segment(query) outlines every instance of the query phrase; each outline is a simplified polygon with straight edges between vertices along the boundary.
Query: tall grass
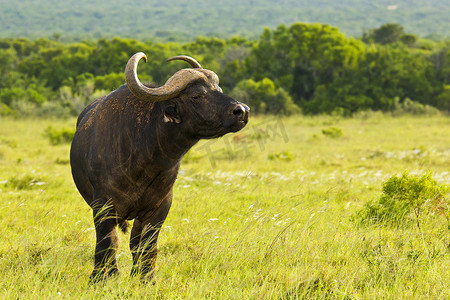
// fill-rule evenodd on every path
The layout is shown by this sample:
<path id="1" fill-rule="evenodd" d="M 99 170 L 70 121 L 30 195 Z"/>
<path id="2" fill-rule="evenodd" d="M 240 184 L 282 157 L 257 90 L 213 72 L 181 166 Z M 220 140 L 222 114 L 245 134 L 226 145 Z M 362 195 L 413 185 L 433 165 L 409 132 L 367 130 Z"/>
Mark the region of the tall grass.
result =
<path id="1" fill-rule="evenodd" d="M 242 132 L 212 141 L 203 141 L 193 148 L 184 161 L 174 191 L 173 205 L 160 234 L 155 285 L 141 284 L 138 278 L 130 277 L 131 257 L 128 247 L 129 234 L 121 234 L 118 255 L 120 274 L 99 285 L 88 285 L 88 278 L 92 270 L 95 236 L 91 211 L 76 190 L 71 177 L 68 161 L 69 144 L 54 144 L 44 135 L 46 128 L 73 128 L 75 120 L 57 121 L 0 119 L 0 144 L 0 292 L 0 299 L 30 298 L 47 299 L 138 299 L 293 299 L 316 298 L 356 299 L 401 298 L 427 298 L 442 299 L 450 297 L 447 281 L 450 277 L 450 238 L 446 219 L 438 214 L 421 219 L 421 233 L 416 226 L 385 226 L 378 224 L 361 225 L 351 219 L 368 202 L 380 197 L 383 183 L 389 178 L 406 170 L 411 174 L 430 174 L 441 184 L 447 184 L 450 178 L 448 163 L 450 156 L 450 120 L 443 116 L 425 117 L 391 117 L 374 114 L 352 119 L 328 117 L 252 118 L 248 128 Z M 330 128 L 339 128 L 342 133 L 339 138 L 331 138 L 322 132 Z"/>

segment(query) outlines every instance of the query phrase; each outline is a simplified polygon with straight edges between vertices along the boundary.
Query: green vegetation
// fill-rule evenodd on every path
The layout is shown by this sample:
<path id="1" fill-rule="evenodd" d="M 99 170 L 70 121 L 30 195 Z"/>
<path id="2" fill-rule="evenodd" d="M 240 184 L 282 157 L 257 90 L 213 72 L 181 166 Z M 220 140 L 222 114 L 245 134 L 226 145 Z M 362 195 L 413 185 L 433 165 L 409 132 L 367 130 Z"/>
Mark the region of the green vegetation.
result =
<path id="1" fill-rule="evenodd" d="M 436 216 L 442 215 L 448 219 L 449 211 L 448 201 L 446 198 L 448 188 L 443 185 L 438 185 L 436 180 L 434 180 L 430 174 L 425 174 L 421 176 L 411 175 L 406 171 L 400 176 L 394 176 L 388 179 L 383 185 L 383 192 L 380 198 L 376 202 L 366 204 L 364 208 L 357 214 L 361 222 L 385 223 L 398 226 L 404 226 L 408 220 L 416 220 L 420 230 L 420 220 L 423 214 L 430 214 Z M 414 218 L 410 217 L 414 214 Z"/>
<path id="2" fill-rule="evenodd" d="M 71 143 L 75 133 L 75 128 L 63 128 L 57 129 L 50 125 L 45 129 L 44 134 L 44 136 L 48 137 L 49 140 L 51 144 L 55 145 L 65 143 Z"/>
<path id="3" fill-rule="evenodd" d="M 166 40 L 188 41 L 198 36 L 219 36 L 225 38 L 237 35 L 254 38 L 266 27 L 274 28 L 280 24 L 290 25 L 295 22 L 320 22 L 339 27 L 348 35 L 359 36 L 366 30 L 388 23 L 397 22 L 404 25 L 409 32 L 413 32 L 423 37 L 430 35 L 448 37 L 450 25 L 448 0 L 420 1 L 407 0 L 385 1 L 353 0 L 334 0 L 309 1 L 303 0 L 274 2 L 267 0 L 250 1 L 232 0 L 215 2 L 200 0 L 189 2 L 178 0 L 169 0 L 161 1 L 79 0 L 75 5 L 69 0 L 54 1 L 46 0 L 25 0 L 18 2 L 2 0 L 0 14 L 2 37 L 51 37 L 68 41 L 116 36 L 141 39 L 156 38 Z"/>
<path id="4" fill-rule="evenodd" d="M 140 80 L 159 85 L 179 69 L 187 65 L 183 62 L 164 62 L 169 57 L 185 53 L 196 58 L 205 67 L 218 73 L 223 90 L 248 104 L 254 113 L 285 114 L 331 114 L 348 116 L 364 110 L 386 111 L 409 110 L 416 113 L 432 113 L 433 109 L 450 110 L 450 41 L 435 42 L 421 39 L 405 32 L 399 24 L 387 24 L 369 31 L 361 40 L 348 37 L 335 27 L 319 24 L 296 23 L 289 26 L 281 25 L 274 30 L 265 29 L 258 40 L 249 40 L 237 37 L 226 39 L 199 37 L 195 41 L 183 43 L 171 42 L 164 43 L 144 42 L 131 39 L 116 38 L 68 44 L 46 39 L 30 40 L 18 38 L 14 39 L 0 39 L 0 115 L 33 116 L 60 116 L 76 115 L 93 99 L 107 93 L 123 84 L 123 69 L 129 57 L 140 50 L 148 54 L 150 62 L 139 66 Z"/>
<path id="5" fill-rule="evenodd" d="M 341 128 L 335 127 L 329 127 L 331 128 L 322 129 L 322 134 L 331 138 L 339 138 L 343 136 L 343 132 Z"/>
<path id="6" fill-rule="evenodd" d="M 450 179 L 448 168 L 450 137 L 447 133 L 450 123 L 448 117 L 437 114 L 432 116 L 393 116 L 376 112 L 364 112 L 352 118 L 329 116 L 252 117 L 248 127 L 241 132 L 215 140 L 203 141 L 193 148 L 183 162 L 174 191 L 174 203 L 160 235 L 155 285 L 141 284 L 138 278 L 130 278 L 131 255 L 128 249 L 129 234 L 121 234 L 118 261 L 122 273 L 98 286 L 88 285 L 88 278 L 92 270 L 95 236 L 91 211 L 75 188 L 67 161 L 70 145 L 65 143 L 53 145 L 45 134 L 47 128 L 74 128 L 75 118 L 53 120 L 1 118 L 0 137 L 0 271 L 3 276 L 0 282 L 0 299 L 54 298 L 123 299 L 280 299 L 337 298 L 378 299 L 382 298 L 447 299 L 450 295 L 446 278 L 450 278 L 450 260 L 448 220 L 442 212 L 448 212 L 432 191 L 439 191 L 439 199 L 447 201 L 449 195 L 444 187 Z M 409 203 L 408 219 L 393 226 L 377 222 L 354 222 L 355 215 L 372 204 L 380 209 L 382 197 L 387 202 Z M 340 128 L 344 134 L 342 138 L 332 139 L 322 134 L 322 129 Z M 416 225 L 415 209 L 425 202 L 428 208 L 420 211 L 420 231 Z"/>

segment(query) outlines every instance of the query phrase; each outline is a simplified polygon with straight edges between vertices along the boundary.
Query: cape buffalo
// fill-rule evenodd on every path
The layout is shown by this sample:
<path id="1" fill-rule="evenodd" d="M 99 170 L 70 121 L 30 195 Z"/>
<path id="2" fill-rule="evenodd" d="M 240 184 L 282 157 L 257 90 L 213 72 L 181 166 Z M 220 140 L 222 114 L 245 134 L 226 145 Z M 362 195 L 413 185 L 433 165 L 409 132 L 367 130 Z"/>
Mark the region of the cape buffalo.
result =
<path id="1" fill-rule="evenodd" d="M 118 272 L 115 256 L 118 245 L 117 224 L 121 229 L 126 230 L 127 220 L 134 220 L 131 232 L 130 244 L 133 260 L 132 274 L 139 273 L 143 279 L 152 277 L 157 253 L 156 245 L 159 231 L 168 213 L 172 200 L 172 189 L 176 179 L 182 157 L 201 139 L 208 139 L 222 136 L 227 133 L 240 131 L 247 123 L 249 110 L 248 106 L 222 93 L 218 77 L 214 72 L 202 68 L 196 60 L 187 56 L 176 56 L 167 60 L 184 60 L 193 67 L 177 71 L 162 87 L 151 88 L 142 84 L 137 77 L 137 64 L 142 59 L 147 60 L 145 54 L 140 52 L 132 56 L 126 65 L 125 74 L 126 84 L 89 104 L 78 117 L 76 132 L 71 147 L 70 157 L 73 179 L 81 195 L 93 210 L 96 233 L 95 264 L 90 279 L 95 280 Z"/>

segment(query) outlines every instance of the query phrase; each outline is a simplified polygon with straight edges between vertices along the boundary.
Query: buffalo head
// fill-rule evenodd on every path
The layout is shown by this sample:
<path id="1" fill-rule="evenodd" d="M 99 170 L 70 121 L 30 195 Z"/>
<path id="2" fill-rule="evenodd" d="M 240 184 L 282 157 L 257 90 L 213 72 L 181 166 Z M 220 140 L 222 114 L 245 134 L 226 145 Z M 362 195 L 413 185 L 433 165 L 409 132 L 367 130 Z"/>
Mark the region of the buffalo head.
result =
<path id="1" fill-rule="evenodd" d="M 179 56 L 171 57 L 166 61 L 183 60 L 189 63 L 194 68 L 178 70 L 163 86 L 155 88 L 147 87 L 140 82 L 137 75 L 137 64 L 142 59 L 148 61 L 144 53 L 140 52 L 132 56 L 126 66 L 125 75 L 127 86 L 135 96 L 143 100 L 154 102 L 163 102 L 163 121 L 174 125 L 184 123 L 180 128 L 188 135 L 198 139 L 219 137 L 229 132 L 236 132 L 243 128 L 248 122 L 249 107 L 224 94 L 219 86 L 219 78 L 214 72 L 203 68 L 196 60 L 188 56 Z"/>

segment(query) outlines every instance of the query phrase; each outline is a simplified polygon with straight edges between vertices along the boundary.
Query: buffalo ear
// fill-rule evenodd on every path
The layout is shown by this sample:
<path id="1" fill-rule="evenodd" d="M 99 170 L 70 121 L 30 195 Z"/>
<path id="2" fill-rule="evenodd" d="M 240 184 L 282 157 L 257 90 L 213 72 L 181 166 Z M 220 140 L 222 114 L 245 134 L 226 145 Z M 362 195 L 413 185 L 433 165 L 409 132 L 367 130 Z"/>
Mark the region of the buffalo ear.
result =
<path id="1" fill-rule="evenodd" d="M 181 123 L 181 119 L 177 111 L 176 106 L 172 105 L 171 105 L 167 107 L 166 108 L 164 111 L 164 122 L 167 123 L 177 123 L 175 124 Z"/>

